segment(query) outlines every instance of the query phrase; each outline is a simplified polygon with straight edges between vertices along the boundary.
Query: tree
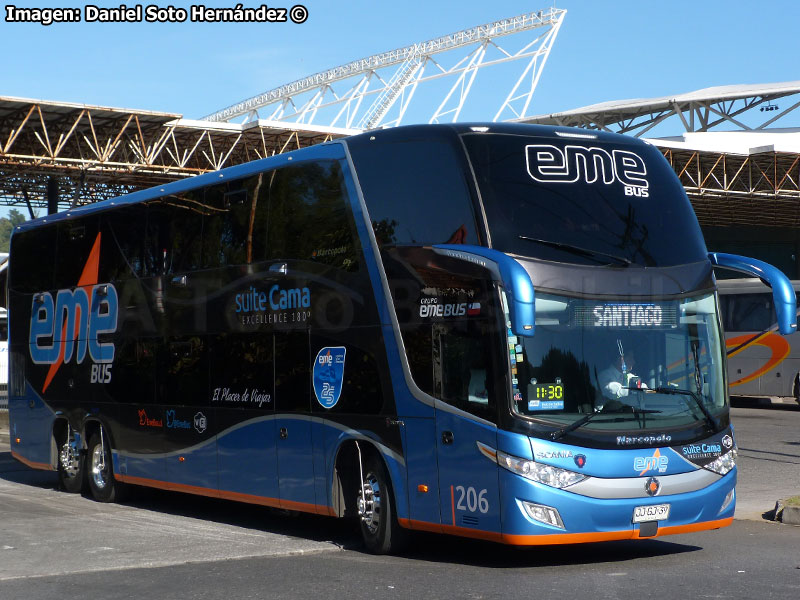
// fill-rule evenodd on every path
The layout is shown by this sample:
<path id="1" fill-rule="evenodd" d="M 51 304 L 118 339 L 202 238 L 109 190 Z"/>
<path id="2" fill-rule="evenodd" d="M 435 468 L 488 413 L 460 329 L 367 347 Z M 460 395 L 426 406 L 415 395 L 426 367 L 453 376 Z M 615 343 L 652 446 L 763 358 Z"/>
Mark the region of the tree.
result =
<path id="1" fill-rule="evenodd" d="M 23 214 L 12 207 L 7 218 L 0 218 L 0 252 L 9 252 L 9 246 L 10 238 L 14 228 L 22 223 L 26 220 Z"/>

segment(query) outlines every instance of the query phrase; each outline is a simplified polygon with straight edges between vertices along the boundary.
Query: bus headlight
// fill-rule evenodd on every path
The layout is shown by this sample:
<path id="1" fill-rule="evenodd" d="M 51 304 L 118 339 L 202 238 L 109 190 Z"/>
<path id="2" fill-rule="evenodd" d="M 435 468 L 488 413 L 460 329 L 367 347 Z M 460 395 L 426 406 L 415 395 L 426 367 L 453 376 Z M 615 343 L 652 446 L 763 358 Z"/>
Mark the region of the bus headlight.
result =
<path id="1" fill-rule="evenodd" d="M 736 464 L 737 452 L 736 448 L 733 448 L 732 450 L 716 459 L 712 462 L 704 466 L 704 468 L 724 476 L 734 468 Z"/>
<path id="2" fill-rule="evenodd" d="M 497 461 L 500 466 L 510 471 L 533 481 L 557 488 L 561 489 L 575 484 L 585 479 L 585 475 L 564 469 L 539 463 L 534 461 L 520 458 L 497 451 Z"/>

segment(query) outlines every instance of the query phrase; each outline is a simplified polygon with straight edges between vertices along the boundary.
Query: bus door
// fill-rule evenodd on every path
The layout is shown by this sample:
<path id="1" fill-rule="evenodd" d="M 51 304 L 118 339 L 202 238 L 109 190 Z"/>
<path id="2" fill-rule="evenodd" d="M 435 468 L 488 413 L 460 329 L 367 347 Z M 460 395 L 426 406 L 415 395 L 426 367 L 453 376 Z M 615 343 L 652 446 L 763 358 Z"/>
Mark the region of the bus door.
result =
<path id="1" fill-rule="evenodd" d="M 437 398 L 436 411 L 436 428 L 440 502 L 442 524 L 447 528 L 500 532 L 500 510 L 497 465 L 480 452 L 480 443 L 492 449 L 497 448 L 497 429 L 494 423 L 497 410 L 496 378 L 487 341 L 491 339 L 488 323 L 476 320 L 434 324 L 433 329 L 434 390 Z"/>

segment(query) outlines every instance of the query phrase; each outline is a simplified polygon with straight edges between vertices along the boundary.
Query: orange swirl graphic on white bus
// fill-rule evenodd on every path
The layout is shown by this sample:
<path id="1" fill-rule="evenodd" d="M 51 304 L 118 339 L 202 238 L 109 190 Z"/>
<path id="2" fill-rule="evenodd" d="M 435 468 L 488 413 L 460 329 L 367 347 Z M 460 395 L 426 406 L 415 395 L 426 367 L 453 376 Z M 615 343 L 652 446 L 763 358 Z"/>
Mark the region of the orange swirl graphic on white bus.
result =
<path id="1" fill-rule="evenodd" d="M 772 332 L 765 332 L 755 336 L 748 334 L 735 337 L 726 340 L 726 348 L 735 348 L 727 354 L 729 358 L 752 346 L 758 345 L 768 348 L 772 353 L 769 359 L 762 366 L 752 373 L 744 376 L 737 380 L 729 383 L 729 387 L 731 387 L 749 382 L 761 376 L 774 368 L 784 360 L 790 351 L 790 346 L 784 337 Z"/>

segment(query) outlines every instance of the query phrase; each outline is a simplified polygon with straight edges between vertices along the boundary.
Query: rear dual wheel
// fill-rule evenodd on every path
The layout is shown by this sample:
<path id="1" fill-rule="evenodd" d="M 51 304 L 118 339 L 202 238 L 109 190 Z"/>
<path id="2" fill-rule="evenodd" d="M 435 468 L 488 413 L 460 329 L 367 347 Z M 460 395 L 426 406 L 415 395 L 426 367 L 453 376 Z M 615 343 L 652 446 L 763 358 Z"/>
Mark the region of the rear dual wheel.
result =
<path id="1" fill-rule="evenodd" d="M 62 489 L 69 493 L 80 493 L 83 488 L 85 480 L 85 460 L 80 448 L 67 439 L 59 449 L 58 460 L 58 473 L 59 483 Z"/>

